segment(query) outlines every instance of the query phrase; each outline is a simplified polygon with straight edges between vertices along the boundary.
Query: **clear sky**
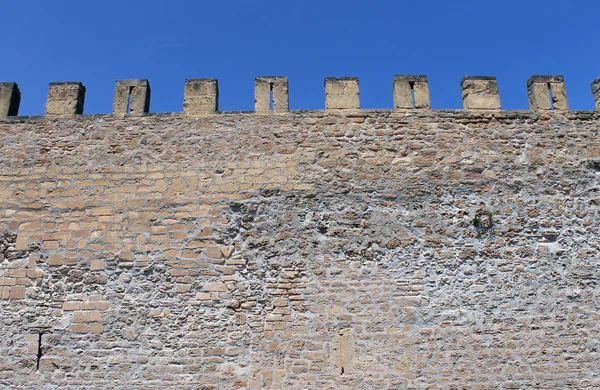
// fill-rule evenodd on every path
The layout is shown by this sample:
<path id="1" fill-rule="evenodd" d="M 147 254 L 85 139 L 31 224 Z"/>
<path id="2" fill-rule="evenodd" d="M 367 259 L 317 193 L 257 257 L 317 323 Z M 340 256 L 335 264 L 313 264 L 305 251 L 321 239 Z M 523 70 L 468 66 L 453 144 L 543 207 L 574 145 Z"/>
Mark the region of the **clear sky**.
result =
<path id="1" fill-rule="evenodd" d="M 600 0 L 415 0 L 411 1 L 393 0 L 216 0 L 147 0 L 6 0 L 2 6 L 0 81 L 17 81 L 22 92 L 21 115 L 42 115 L 44 111 L 48 83 L 52 81 L 82 81 L 87 88 L 85 113 L 111 113 L 115 79 L 149 78 L 152 91 L 151 112 L 182 111 L 184 79 L 189 78 L 217 78 L 220 82 L 220 110 L 253 110 L 254 77 L 262 75 L 286 75 L 290 79 L 290 109 L 324 109 L 324 77 L 357 76 L 360 80 L 361 108 L 392 108 L 392 82 L 394 74 L 424 74 L 428 76 L 433 108 L 461 108 L 460 80 L 466 75 L 497 75 L 503 109 L 527 109 L 526 81 L 533 74 L 564 74 L 571 109 L 594 109 L 590 82 L 600 75 L 600 30 L 598 24 Z"/>

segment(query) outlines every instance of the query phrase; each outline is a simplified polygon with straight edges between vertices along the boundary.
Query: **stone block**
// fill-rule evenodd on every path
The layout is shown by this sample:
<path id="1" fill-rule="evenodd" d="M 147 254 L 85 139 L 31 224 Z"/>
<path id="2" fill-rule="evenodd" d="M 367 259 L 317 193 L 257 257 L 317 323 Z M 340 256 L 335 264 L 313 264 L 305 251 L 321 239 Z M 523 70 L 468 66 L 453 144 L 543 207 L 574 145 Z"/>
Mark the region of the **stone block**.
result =
<path id="1" fill-rule="evenodd" d="M 600 110 L 600 76 L 593 81 L 591 85 L 595 103 L 595 110 Z"/>
<path id="2" fill-rule="evenodd" d="M 105 264 L 104 260 L 100 259 L 92 259 L 90 265 L 90 271 L 100 271 L 105 269 Z"/>
<path id="3" fill-rule="evenodd" d="M 10 292 L 10 298 L 13 299 L 24 299 L 25 297 L 25 287 L 23 286 L 12 286 Z"/>
<path id="4" fill-rule="evenodd" d="M 284 76 L 263 76 L 255 78 L 255 112 L 284 112 L 289 111 L 289 103 L 288 78 Z"/>
<path id="5" fill-rule="evenodd" d="M 394 109 L 430 109 L 430 97 L 427 76 L 423 75 L 396 75 L 394 78 L 393 91 Z"/>
<path id="6" fill-rule="evenodd" d="M 344 77 L 340 78 L 325 78 L 325 97 L 326 101 L 325 105 L 327 110 L 358 109 L 360 108 L 359 92 L 359 83 L 357 77 Z"/>
<path id="7" fill-rule="evenodd" d="M 135 79 L 133 80 L 117 80 L 114 93 L 113 114 L 119 114 L 123 115 L 127 114 L 133 116 L 139 116 L 149 112 L 151 91 L 149 81 L 145 79 Z"/>
<path id="8" fill-rule="evenodd" d="M 528 96 L 530 109 L 535 111 L 542 110 L 550 111 L 553 110 L 568 110 L 568 104 L 563 76 L 541 75 L 535 75 L 530 78 L 527 83 L 528 91 Z"/>
<path id="9" fill-rule="evenodd" d="M 204 115 L 214 113 L 218 111 L 218 83 L 217 79 L 186 79 L 185 84 L 184 103 L 183 108 L 185 115 L 192 116 Z"/>
<path id="10" fill-rule="evenodd" d="M 46 107 L 46 115 L 51 116 L 66 116 L 82 114 L 84 109 L 84 102 L 86 89 L 81 82 L 55 82 L 49 84 L 48 97 Z"/>
<path id="11" fill-rule="evenodd" d="M 17 84 L 13 82 L 0 82 L 0 117 L 13 116 L 17 116 L 19 109 L 21 97 L 20 91 Z"/>
<path id="12" fill-rule="evenodd" d="M 501 107 L 497 81 L 496 77 L 486 76 L 465 76 L 461 82 L 463 106 L 464 110 L 475 110 L 479 109 L 492 110 L 499 110 Z"/>

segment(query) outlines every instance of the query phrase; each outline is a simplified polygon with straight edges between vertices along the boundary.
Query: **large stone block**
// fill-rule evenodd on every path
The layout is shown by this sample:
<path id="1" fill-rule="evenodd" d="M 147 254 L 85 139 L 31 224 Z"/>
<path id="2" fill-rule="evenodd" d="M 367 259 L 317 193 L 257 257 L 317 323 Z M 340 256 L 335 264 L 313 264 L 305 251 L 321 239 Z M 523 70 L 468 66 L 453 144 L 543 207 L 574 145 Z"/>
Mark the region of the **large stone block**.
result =
<path id="1" fill-rule="evenodd" d="M 19 108 L 21 97 L 20 91 L 17 84 L 13 82 L 0 82 L 0 117 L 13 116 L 17 116 Z"/>
<path id="2" fill-rule="evenodd" d="M 132 80 L 117 80 L 115 88 L 113 108 L 113 114 L 128 114 L 134 116 L 142 115 L 149 112 L 151 91 L 148 80 L 144 79 L 136 79 Z"/>
<path id="3" fill-rule="evenodd" d="M 481 109 L 494 110 L 499 110 L 501 107 L 497 81 L 496 77 L 488 76 L 465 76 L 461 82 L 463 106 L 465 110 Z"/>
<path id="4" fill-rule="evenodd" d="M 535 111 L 540 110 L 568 110 L 568 104 L 563 76 L 543 75 L 535 75 L 530 78 L 527 83 L 528 91 L 528 96 L 530 109 Z"/>
<path id="5" fill-rule="evenodd" d="M 204 115 L 214 113 L 218 111 L 218 83 L 217 79 L 186 79 L 185 83 L 184 106 L 184 113 L 189 116 Z"/>
<path id="6" fill-rule="evenodd" d="M 359 83 L 357 77 L 343 77 L 341 78 L 325 78 L 325 86 L 326 110 L 355 109 L 360 109 L 359 90 Z"/>
<path id="7" fill-rule="evenodd" d="M 288 80 L 286 76 L 263 76 L 255 78 L 255 112 L 267 112 L 271 111 L 278 112 L 284 112 L 289 110 L 289 103 Z"/>
<path id="8" fill-rule="evenodd" d="M 81 82 L 54 82 L 49 85 L 47 104 L 46 102 L 46 115 L 53 116 L 65 116 L 82 114 L 84 109 L 84 102 L 86 89 Z"/>
<path id="9" fill-rule="evenodd" d="M 423 75 L 396 75 L 394 78 L 393 92 L 394 106 L 394 110 L 403 109 L 430 109 L 430 97 L 428 85 L 427 76 Z"/>

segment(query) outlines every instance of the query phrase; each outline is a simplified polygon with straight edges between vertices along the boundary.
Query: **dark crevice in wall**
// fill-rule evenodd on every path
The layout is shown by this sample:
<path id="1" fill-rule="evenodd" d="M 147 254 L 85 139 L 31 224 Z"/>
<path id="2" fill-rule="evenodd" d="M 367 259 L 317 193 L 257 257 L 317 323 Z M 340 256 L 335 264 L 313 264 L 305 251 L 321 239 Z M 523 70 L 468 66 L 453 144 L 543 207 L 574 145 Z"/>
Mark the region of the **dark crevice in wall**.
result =
<path id="1" fill-rule="evenodd" d="M 38 346 L 37 357 L 37 361 L 36 370 L 39 370 L 40 366 L 40 362 L 42 355 L 42 349 L 41 345 L 43 333 L 39 333 L 38 338 Z"/>

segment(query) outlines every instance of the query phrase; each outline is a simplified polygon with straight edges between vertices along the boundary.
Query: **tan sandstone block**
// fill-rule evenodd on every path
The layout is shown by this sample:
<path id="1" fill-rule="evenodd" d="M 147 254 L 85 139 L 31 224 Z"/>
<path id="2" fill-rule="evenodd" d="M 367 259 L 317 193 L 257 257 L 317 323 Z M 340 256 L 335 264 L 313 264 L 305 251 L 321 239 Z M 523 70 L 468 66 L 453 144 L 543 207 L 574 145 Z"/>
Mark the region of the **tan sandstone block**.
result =
<path id="1" fill-rule="evenodd" d="M 90 266 L 90 270 L 93 271 L 100 271 L 105 269 L 105 264 L 104 260 L 99 259 L 95 259 L 91 261 Z"/>
<path id="2" fill-rule="evenodd" d="M 97 323 L 92 323 L 90 326 L 90 332 L 94 334 L 102 333 L 103 331 L 103 326 Z"/>
<path id="3" fill-rule="evenodd" d="M 227 291 L 227 287 L 224 283 L 214 282 L 212 283 L 206 283 L 204 287 L 205 292 L 206 291 L 217 292 L 223 292 Z"/>
<path id="4" fill-rule="evenodd" d="M 48 264 L 51 266 L 59 266 L 63 264 L 63 255 L 61 254 L 53 254 L 49 256 Z"/>
<path id="5" fill-rule="evenodd" d="M 80 310 L 81 308 L 81 302 L 72 301 L 68 301 L 63 303 L 63 310 L 66 311 L 71 311 Z"/>
<path id="6" fill-rule="evenodd" d="M 12 286 L 10 292 L 10 299 L 24 299 L 25 297 L 25 287 L 23 286 Z"/>
<path id="7" fill-rule="evenodd" d="M 88 329 L 88 325 L 84 324 L 73 324 L 71 330 L 75 333 L 87 333 L 89 328 Z"/>

